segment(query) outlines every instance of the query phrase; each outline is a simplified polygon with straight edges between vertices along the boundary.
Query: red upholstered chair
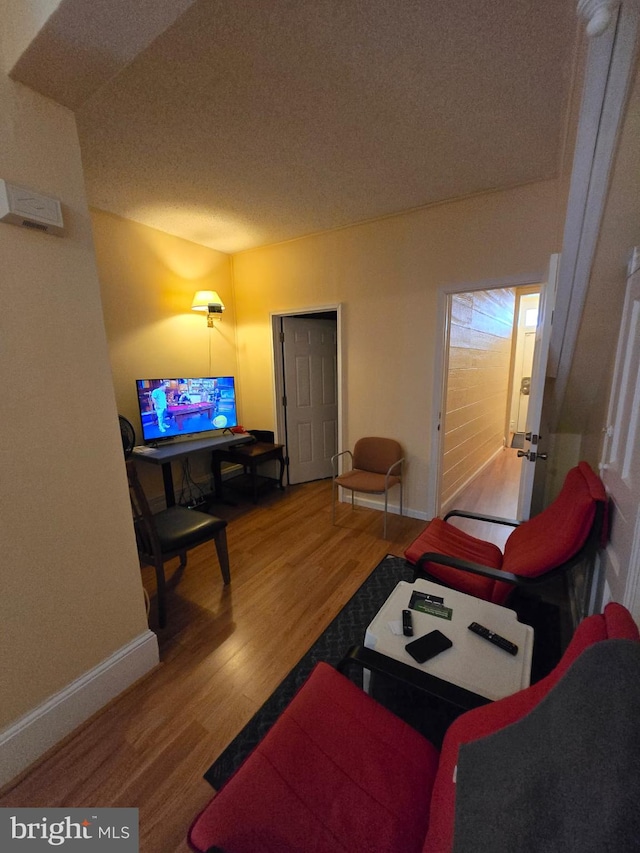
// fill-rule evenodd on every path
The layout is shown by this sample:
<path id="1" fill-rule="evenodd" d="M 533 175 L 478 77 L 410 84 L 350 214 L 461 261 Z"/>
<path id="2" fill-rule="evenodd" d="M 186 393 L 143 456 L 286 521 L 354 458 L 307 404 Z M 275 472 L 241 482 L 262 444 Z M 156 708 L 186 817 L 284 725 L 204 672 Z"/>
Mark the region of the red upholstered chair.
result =
<path id="1" fill-rule="evenodd" d="M 463 714 L 448 728 L 440 753 L 430 742 L 325 663 L 320 663 L 267 735 L 200 814 L 189 829 L 189 847 L 198 853 L 218 849 L 228 853 L 330 853 L 340 850 L 373 853 L 443 853 L 452 849 L 456 795 L 455 771 L 460 746 L 500 730 L 522 718 L 546 696 L 585 648 L 603 639 L 640 640 L 639 632 L 626 608 L 610 603 L 604 613 L 589 617 L 580 624 L 560 663 L 545 679 L 513 695 Z"/>
<path id="2" fill-rule="evenodd" d="M 592 555 L 601 543 L 606 509 L 606 493 L 603 483 L 586 462 L 582 462 L 569 471 L 559 495 L 543 512 L 522 523 L 515 521 L 456 510 L 449 512 L 444 519 L 434 518 L 405 552 L 406 559 L 415 566 L 416 577 L 427 576 L 442 584 L 493 603 L 503 604 L 516 585 L 526 585 L 542 581 L 554 573 L 565 571 Z M 477 519 L 516 527 L 505 543 L 504 554 L 495 544 L 473 537 L 447 521 L 454 516 Z"/>

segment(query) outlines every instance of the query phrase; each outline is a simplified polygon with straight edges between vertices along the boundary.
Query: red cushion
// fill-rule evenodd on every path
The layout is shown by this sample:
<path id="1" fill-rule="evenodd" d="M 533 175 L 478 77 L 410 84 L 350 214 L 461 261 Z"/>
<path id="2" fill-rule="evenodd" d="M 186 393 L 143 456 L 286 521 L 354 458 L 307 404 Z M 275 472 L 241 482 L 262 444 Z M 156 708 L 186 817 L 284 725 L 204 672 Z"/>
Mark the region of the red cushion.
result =
<path id="1" fill-rule="evenodd" d="M 438 752 L 427 740 L 369 697 L 327 664 L 320 663 L 269 733 L 205 809 L 190 828 L 189 841 L 193 850 L 204 851 L 215 844 L 229 853 L 252 851 L 327 853 L 338 850 L 397 851 L 420 851 L 427 831 L 431 790 L 438 763 Z"/>
<path id="2" fill-rule="evenodd" d="M 568 472 L 560 494 L 544 511 L 518 526 L 510 535 L 505 545 L 504 556 L 494 544 L 473 537 L 441 519 L 433 519 L 405 552 L 406 559 L 413 564 L 427 551 L 441 553 L 527 577 L 537 577 L 569 560 L 585 544 L 596 514 L 596 501 L 607 501 L 603 483 L 586 462 L 582 462 Z M 502 605 L 513 589 L 512 585 L 433 563 L 424 566 L 425 572 L 447 585 L 465 593 Z"/>
<path id="3" fill-rule="evenodd" d="M 627 609 L 623 606 L 614 602 L 610 602 L 605 608 L 604 613 L 607 635 L 611 639 L 617 639 L 640 640 L 640 633 L 636 624 Z"/>
<path id="4" fill-rule="evenodd" d="M 423 553 L 432 552 L 444 554 L 498 569 L 502 567 L 502 553 L 496 545 L 474 537 L 439 518 L 433 518 L 415 541 L 405 550 L 405 558 L 414 565 Z M 423 567 L 425 572 L 447 585 L 467 594 L 489 601 L 494 600 L 495 587 L 506 587 L 505 596 L 511 591 L 512 585 L 497 583 L 491 579 L 435 563 L 428 563 Z"/>
<path id="5" fill-rule="evenodd" d="M 527 577 L 536 577 L 567 561 L 580 549 L 587 539 L 595 516 L 597 500 L 605 500 L 604 486 L 584 461 L 568 472 L 560 494 L 544 511 L 519 526 L 509 537 L 505 545 L 503 565 L 503 570 Z"/>
<path id="6" fill-rule="evenodd" d="M 596 642 L 608 639 L 640 639 L 640 635 L 629 612 L 619 604 L 611 603 L 605 608 L 604 615 L 598 614 L 589 617 L 580 624 L 561 660 L 550 674 L 532 686 L 496 702 L 468 712 L 457 719 L 448 729 L 443 743 L 438 772 L 433 790 L 429 831 L 423 849 L 424 853 L 443 853 L 452 849 L 455 806 L 455 785 L 453 777 L 458 758 L 458 750 L 461 745 L 493 733 L 518 720 L 538 704 L 584 650 Z"/>

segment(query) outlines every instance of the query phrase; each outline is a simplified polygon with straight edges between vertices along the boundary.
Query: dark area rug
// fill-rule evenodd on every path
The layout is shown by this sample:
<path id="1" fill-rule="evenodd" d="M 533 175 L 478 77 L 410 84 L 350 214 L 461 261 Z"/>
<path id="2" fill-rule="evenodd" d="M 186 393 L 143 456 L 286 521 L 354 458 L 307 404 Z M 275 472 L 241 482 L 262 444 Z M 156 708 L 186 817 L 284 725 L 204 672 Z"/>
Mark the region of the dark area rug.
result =
<path id="1" fill-rule="evenodd" d="M 327 628 L 259 710 L 203 776 L 215 790 L 219 789 L 269 730 L 318 662 L 323 661 L 336 666 L 351 646 L 362 643 L 366 628 L 399 581 L 413 582 L 413 568 L 402 558 L 388 554 L 376 567 Z M 429 697 L 378 676 L 372 686 L 372 695 L 438 746 L 447 727 L 460 712 L 442 705 Z M 522 621 L 532 624 L 536 633 L 532 669 L 532 682 L 547 674 L 560 657 L 559 609 L 538 599 L 524 599 L 517 608 Z M 356 667 L 349 676 L 360 685 L 362 676 Z"/>

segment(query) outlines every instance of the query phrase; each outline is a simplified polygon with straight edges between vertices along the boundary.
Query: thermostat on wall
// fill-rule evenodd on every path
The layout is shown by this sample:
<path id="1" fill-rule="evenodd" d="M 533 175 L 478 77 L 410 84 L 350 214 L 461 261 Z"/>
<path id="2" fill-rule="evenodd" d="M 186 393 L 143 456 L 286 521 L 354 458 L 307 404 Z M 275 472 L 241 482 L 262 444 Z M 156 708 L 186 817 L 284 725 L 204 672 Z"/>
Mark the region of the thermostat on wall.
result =
<path id="1" fill-rule="evenodd" d="M 14 185 L 0 179 L 0 222 L 5 222 L 60 236 L 64 233 L 62 213 L 60 203 L 57 199 L 40 194 L 28 189 Z"/>

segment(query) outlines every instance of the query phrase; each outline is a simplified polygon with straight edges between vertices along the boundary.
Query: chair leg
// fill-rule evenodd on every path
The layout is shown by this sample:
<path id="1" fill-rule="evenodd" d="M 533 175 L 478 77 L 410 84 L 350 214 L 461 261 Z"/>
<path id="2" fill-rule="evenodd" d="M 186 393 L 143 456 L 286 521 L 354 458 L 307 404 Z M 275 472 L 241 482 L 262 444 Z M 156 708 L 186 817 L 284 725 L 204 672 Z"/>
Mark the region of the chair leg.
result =
<path id="1" fill-rule="evenodd" d="M 384 509 L 383 532 L 383 539 L 387 539 L 387 519 L 388 497 L 388 492 L 389 491 L 385 490 L 384 497 Z"/>
<path id="2" fill-rule="evenodd" d="M 332 524 L 335 525 L 336 500 L 336 488 L 337 490 L 335 479 L 335 477 L 332 481 Z"/>
<path id="3" fill-rule="evenodd" d="M 166 623 L 166 584 L 165 580 L 164 567 L 163 563 L 160 561 L 154 564 L 156 577 L 157 591 L 157 601 L 158 627 L 161 629 L 165 627 Z"/>
<path id="4" fill-rule="evenodd" d="M 226 531 L 224 527 L 216 533 L 214 540 L 223 581 L 226 586 L 230 583 L 230 570 Z"/>

